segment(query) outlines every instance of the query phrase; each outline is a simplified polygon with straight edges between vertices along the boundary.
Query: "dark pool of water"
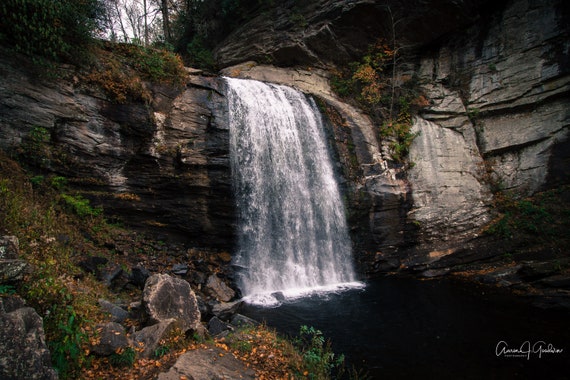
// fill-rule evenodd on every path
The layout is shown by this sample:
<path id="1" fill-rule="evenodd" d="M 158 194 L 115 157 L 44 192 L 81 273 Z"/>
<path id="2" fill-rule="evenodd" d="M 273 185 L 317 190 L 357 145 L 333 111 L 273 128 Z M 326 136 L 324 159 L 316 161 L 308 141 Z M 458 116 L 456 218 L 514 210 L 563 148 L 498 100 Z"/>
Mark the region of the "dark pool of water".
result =
<path id="1" fill-rule="evenodd" d="M 322 331 L 332 342 L 334 352 L 345 354 L 348 364 L 366 371 L 371 379 L 548 379 L 570 379 L 570 313 L 539 310 L 524 303 L 512 296 L 489 293 L 488 289 L 451 280 L 433 281 L 388 277 L 369 282 L 364 290 L 355 290 L 324 296 L 316 296 L 286 303 L 276 308 L 264 308 L 248 305 L 243 306 L 241 313 L 266 323 L 284 334 L 296 336 L 301 325 L 312 326 Z M 553 349 L 562 349 L 562 353 L 538 352 L 522 357 L 506 357 L 507 352 L 504 348 L 537 351 L 540 345 L 546 350 L 549 344 Z"/>

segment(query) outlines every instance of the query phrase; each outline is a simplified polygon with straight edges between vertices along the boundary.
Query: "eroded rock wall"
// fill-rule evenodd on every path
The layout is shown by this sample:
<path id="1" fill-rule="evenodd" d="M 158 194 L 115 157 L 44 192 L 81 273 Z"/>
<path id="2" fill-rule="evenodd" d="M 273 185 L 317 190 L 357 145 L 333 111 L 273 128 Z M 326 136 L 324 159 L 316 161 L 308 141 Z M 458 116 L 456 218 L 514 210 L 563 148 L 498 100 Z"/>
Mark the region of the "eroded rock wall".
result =
<path id="1" fill-rule="evenodd" d="M 409 172 L 414 204 L 410 217 L 420 222 L 422 229 L 419 242 L 434 249 L 450 240 L 461 241 L 478 235 L 479 229 L 489 221 L 490 190 L 502 189 L 524 196 L 568 181 L 568 169 L 563 168 L 563 162 L 568 163 L 570 114 L 570 78 L 568 6 L 560 1 L 537 1 L 517 0 L 507 2 L 502 11 L 491 14 L 464 32 L 450 37 L 447 42 L 435 49 L 424 52 L 420 59 L 418 72 L 424 91 L 431 103 L 416 120 L 413 128 L 420 133 L 411 147 L 410 159 L 417 164 Z"/>
<path id="2" fill-rule="evenodd" d="M 427 264 L 460 251 L 467 242 L 478 237 L 492 218 L 493 191 L 499 188 L 524 196 L 568 181 L 570 150 L 568 141 L 570 41 L 568 29 L 569 5 L 561 0 L 508 0 L 504 1 L 431 2 L 429 6 L 424 2 L 324 1 L 308 3 L 303 9 L 304 25 L 293 24 L 295 12 L 284 3 L 275 13 L 260 15 L 236 31 L 216 51 L 222 65 L 238 62 L 239 58 L 270 62 L 275 66 L 297 66 L 288 70 L 252 63 L 231 67 L 225 74 L 291 85 L 322 99 L 338 113 L 339 126 L 332 128 L 349 199 L 349 214 L 355 242 L 359 248 L 375 255 L 372 266 L 379 270 Z M 357 109 L 337 99 L 328 86 L 327 70 L 300 70 L 300 64 L 325 68 L 358 59 L 377 37 L 390 38 L 390 13 L 398 21 L 397 40 L 408 48 L 406 74 L 415 73 L 429 104 L 414 120 L 413 131 L 419 133 L 410 149 L 410 170 L 394 165 L 376 135 L 379 127 Z"/>
<path id="3" fill-rule="evenodd" d="M 234 208 L 229 163 L 229 141 L 225 101 L 219 78 L 189 76 L 186 85 L 179 88 L 165 85 L 145 84 L 152 97 L 151 103 L 127 102 L 122 104 L 109 101 L 105 95 L 94 87 L 86 87 L 72 67 L 64 68 L 59 79 L 53 80 L 37 76 L 18 63 L 19 57 L 0 59 L 0 72 L 3 78 L 0 84 L 0 149 L 28 160 L 47 174 L 67 177 L 69 184 L 91 200 L 93 205 L 102 205 L 110 218 L 115 217 L 126 225 L 153 232 L 163 238 L 170 236 L 186 242 L 190 245 L 231 248 L 233 241 Z M 39 132 L 41 137 L 32 137 Z"/>

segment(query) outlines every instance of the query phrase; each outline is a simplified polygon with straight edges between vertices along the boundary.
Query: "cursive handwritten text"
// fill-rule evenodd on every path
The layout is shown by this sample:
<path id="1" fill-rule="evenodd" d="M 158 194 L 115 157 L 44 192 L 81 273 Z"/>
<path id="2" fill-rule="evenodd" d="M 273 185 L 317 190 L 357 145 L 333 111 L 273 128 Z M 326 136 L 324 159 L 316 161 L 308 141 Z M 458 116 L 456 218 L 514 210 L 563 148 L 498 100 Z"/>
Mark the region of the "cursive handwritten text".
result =
<path id="1" fill-rule="evenodd" d="M 540 358 L 547 354 L 561 354 L 564 349 L 557 348 L 552 344 L 542 341 L 538 341 L 532 344 L 528 341 L 523 342 L 519 347 L 510 347 L 506 341 L 499 341 L 496 346 L 495 353 L 497 357 L 518 358 L 525 358 L 529 361 L 533 355 Z"/>

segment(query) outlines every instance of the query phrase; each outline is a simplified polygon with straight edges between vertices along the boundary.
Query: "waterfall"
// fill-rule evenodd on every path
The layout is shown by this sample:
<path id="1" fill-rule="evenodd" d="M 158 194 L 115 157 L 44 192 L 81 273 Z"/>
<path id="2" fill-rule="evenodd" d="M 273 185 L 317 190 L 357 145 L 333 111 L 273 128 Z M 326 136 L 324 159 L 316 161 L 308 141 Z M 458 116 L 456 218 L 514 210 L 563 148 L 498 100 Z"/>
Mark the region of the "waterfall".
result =
<path id="1" fill-rule="evenodd" d="M 249 80 L 226 78 L 228 85 L 228 95 L 230 127 L 230 152 L 233 181 L 238 213 L 238 248 L 233 262 L 238 269 L 238 285 L 246 298 L 258 303 L 273 303 L 277 298 L 296 296 L 317 291 L 357 286 L 352 262 L 351 247 L 343 206 L 324 132 L 321 117 L 314 100 L 291 88 Z"/>

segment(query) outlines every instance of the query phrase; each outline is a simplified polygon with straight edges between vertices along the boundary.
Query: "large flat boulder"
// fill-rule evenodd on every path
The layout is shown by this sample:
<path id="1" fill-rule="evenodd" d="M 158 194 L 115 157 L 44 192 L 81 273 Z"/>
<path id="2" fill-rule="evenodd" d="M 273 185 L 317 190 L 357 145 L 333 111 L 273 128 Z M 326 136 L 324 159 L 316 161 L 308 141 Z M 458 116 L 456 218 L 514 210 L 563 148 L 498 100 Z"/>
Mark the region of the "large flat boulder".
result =
<path id="1" fill-rule="evenodd" d="M 168 372 L 162 373 L 158 376 L 158 380 L 179 380 L 184 378 L 196 380 L 209 380 L 214 379 L 237 380 L 242 380 L 255 379 L 255 374 L 253 370 L 249 369 L 239 360 L 230 353 L 217 348 L 203 349 L 191 351 L 186 353 L 180 357 L 172 368 Z"/>

